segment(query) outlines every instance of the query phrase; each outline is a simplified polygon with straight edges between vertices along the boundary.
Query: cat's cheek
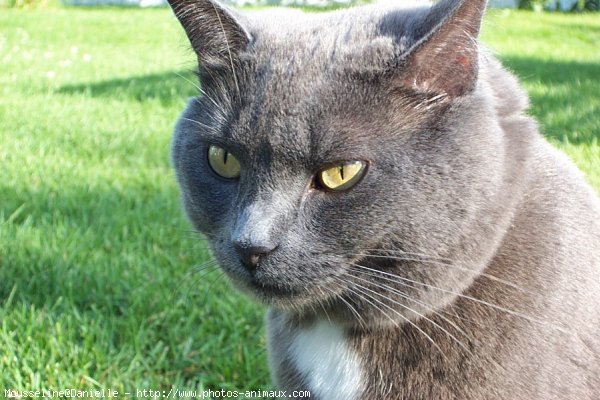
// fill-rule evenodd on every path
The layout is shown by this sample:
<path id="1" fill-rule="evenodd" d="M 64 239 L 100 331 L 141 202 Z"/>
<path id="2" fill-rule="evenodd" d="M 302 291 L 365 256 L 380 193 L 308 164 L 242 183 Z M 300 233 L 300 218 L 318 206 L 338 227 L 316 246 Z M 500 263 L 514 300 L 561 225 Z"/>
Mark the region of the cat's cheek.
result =
<path id="1" fill-rule="evenodd" d="M 219 232 L 229 225 L 230 212 L 235 194 L 234 188 L 216 184 L 210 180 L 199 180 L 192 179 L 186 186 L 182 185 L 182 201 L 187 214 L 196 229 L 203 233 L 213 235 Z"/>
<path id="2" fill-rule="evenodd" d="M 369 216 L 373 210 L 379 208 L 376 202 L 377 198 L 374 193 L 365 188 L 361 188 L 344 193 L 315 193 L 303 209 L 302 217 L 308 222 L 304 224 L 311 235 L 310 241 L 316 244 L 322 252 L 338 253 L 344 249 L 354 249 L 359 244 L 372 237 L 372 232 L 364 222 Z M 349 232 L 345 235 L 340 235 L 340 232 Z M 303 237 L 309 235 L 305 231 Z"/>

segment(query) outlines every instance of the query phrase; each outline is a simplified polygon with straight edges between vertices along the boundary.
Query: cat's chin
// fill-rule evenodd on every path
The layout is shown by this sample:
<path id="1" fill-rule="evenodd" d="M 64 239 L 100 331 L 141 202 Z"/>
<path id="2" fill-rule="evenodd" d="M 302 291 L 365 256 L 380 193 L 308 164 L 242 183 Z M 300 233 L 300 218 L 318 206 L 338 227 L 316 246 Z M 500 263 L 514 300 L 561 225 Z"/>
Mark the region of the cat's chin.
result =
<path id="1" fill-rule="evenodd" d="M 315 295 L 304 291 L 297 290 L 290 288 L 284 288 L 276 286 L 260 284 L 252 286 L 252 292 L 251 296 L 258 302 L 268 307 L 271 307 L 287 311 L 296 311 L 311 306 L 315 301 Z"/>
<path id="2" fill-rule="evenodd" d="M 275 308 L 284 311 L 292 311 L 296 312 L 308 308 L 314 308 L 316 304 L 327 299 L 321 299 L 319 295 L 303 288 L 296 289 L 290 286 L 274 285 L 250 279 L 248 280 L 230 276 L 230 281 L 238 290 L 258 303 L 268 307 Z"/>

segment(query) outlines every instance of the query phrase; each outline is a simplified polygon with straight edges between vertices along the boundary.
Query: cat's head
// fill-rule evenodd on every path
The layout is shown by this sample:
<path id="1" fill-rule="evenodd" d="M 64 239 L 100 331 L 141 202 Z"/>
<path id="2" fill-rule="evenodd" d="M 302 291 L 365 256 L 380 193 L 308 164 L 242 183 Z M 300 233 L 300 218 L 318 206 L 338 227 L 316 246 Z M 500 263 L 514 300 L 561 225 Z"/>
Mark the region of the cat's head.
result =
<path id="1" fill-rule="evenodd" d="M 399 304 L 423 312 L 451 301 L 454 294 L 469 285 L 495 249 L 491 244 L 500 234 L 493 225 L 500 217 L 495 204 L 502 175 L 502 139 L 491 96 L 482 77 L 481 54 L 476 41 L 485 4 L 485 0 L 443 1 L 433 6 L 398 9 L 366 7 L 324 14 L 269 12 L 241 16 L 209 0 L 169 0 L 198 57 L 202 94 L 190 101 L 175 129 L 172 154 L 185 208 L 194 226 L 208 237 L 216 260 L 236 285 L 259 300 L 275 307 L 305 312 L 324 309 L 343 322 L 357 322 L 356 314 L 367 320 L 378 321 L 416 316 Z M 442 265 L 448 262 L 469 268 L 447 268 Z M 393 308 L 396 314 L 379 312 L 385 307 Z M 445 289 L 430 291 L 427 285 Z"/>

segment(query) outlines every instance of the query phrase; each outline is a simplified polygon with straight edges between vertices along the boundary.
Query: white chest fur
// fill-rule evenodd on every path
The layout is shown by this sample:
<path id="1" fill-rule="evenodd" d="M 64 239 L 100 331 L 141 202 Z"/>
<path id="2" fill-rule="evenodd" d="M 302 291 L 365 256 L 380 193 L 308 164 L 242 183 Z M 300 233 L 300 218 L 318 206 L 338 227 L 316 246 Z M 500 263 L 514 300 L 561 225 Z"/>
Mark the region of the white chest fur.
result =
<path id="1" fill-rule="evenodd" d="M 343 329 L 327 321 L 319 321 L 309 328 L 299 330 L 292 340 L 289 351 L 296 368 L 306 377 L 308 386 L 316 398 L 331 400 L 348 400 L 357 399 L 362 389 L 362 382 L 360 361 L 356 353 L 348 346 Z"/>

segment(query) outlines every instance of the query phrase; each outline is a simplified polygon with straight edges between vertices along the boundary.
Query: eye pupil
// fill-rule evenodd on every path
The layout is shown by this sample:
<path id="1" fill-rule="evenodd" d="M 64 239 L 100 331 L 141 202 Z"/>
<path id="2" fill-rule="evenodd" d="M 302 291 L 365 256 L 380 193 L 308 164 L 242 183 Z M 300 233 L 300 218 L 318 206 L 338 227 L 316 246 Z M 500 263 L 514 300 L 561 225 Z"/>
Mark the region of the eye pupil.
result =
<path id="1" fill-rule="evenodd" d="M 227 151 L 223 151 L 223 164 L 227 164 L 227 161 L 229 152 Z"/>
<path id="2" fill-rule="evenodd" d="M 340 173 L 339 171 L 342 181 L 344 180 L 344 166 L 342 166 L 344 165 L 340 166 Z"/>

